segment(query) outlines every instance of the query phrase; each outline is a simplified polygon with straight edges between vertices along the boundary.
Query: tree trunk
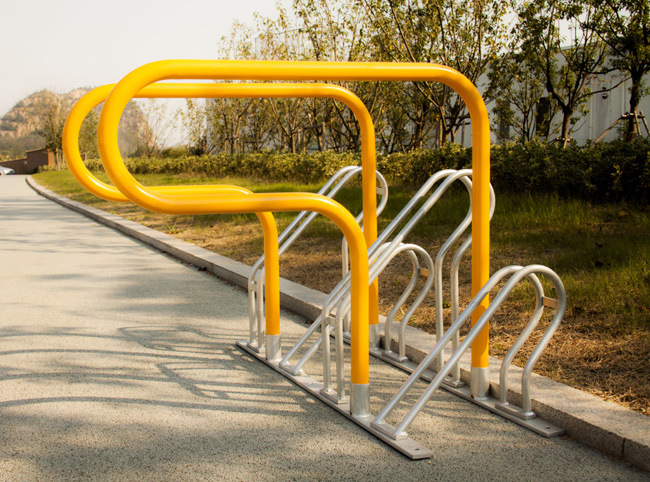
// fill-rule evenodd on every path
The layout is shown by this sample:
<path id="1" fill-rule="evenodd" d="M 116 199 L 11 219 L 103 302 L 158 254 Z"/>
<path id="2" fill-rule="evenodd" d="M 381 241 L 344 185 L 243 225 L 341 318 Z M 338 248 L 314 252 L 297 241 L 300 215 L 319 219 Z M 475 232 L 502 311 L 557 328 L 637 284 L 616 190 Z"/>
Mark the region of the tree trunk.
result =
<path id="1" fill-rule="evenodd" d="M 444 123 L 444 122 L 441 116 L 438 121 L 436 145 L 437 148 L 442 147 L 446 140 L 446 135 Z"/>
<path id="2" fill-rule="evenodd" d="M 294 154 L 296 153 L 296 144 L 295 133 L 292 131 L 291 131 L 288 138 L 289 144 L 290 152 Z"/>
<path id="3" fill-rule="evenodd" d="M 626 132 L 626 141 L 630 142 L 635 140 L 639 135 L 638 114 L 638 110 L 641 97 L 641 80 L 642 76 L 636 72 L 632 72 L 632 85 L 630 94 L 630 100 L 629 104 L 630 108 L 630 116 Z"/>
<path id="4" fill-rule="evenodd" d="M 562 147 L 565 148 L 567 147 L 569 138 L 570 122 L 572 117 L 573 111 L 567 109 L 563 109 L 563 116 L 561 130 L 560 138 L 562 143 Z"/>

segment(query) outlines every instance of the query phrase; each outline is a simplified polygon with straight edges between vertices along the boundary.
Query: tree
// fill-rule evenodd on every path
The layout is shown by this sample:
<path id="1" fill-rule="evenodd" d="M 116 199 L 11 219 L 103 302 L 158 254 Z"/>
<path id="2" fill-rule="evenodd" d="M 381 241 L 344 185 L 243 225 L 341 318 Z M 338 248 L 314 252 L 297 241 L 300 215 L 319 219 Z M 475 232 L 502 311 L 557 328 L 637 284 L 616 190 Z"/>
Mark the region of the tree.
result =
<path id="1" fill-rule="evenodd" d="M 333 2 L 326 0 L 293 0 L 293 8 L 302 25 L 298 31 L 305 34 L 311 47 L 310 56 L 317 61 L 359 61 L 367 56 L 369 45 L 364 36 L 365 13 L 361 6 L 353 2 Z"/>
<path id="2" fill-rule="evenodd" d="M 218 98 L 211 101 L 208 110 L 209 122 L 211 127 L 210 134 L 211 141 L 214 145 L 217 152 L 223 152 L 233 154 L 245 152 L 246 126 L 246 122 L 249 117 L 249 112 L 254 103 L 254 99 L 244 99 L 236 98 L 230 99 Z"/>
<path id="3" fill-rule="evenodd" d="M 204 155 L 212 150 L 208 145 L 208 111 L 206 107 L 206 103 L 193 99 L 186 99 L 186 109 L 179 112 L 187 140 L 187 148 L 189 153 L 195 155 Z"/>
<path id="4" fill-rule="evenodd" d="M 140 106 L 147 122 L 142 124 L 141 131 L 136 139 L 137 142 L 136 155 L 150 157 L 158 155 L 167 145 L 177 122 L 177 113 L 169 113 L 167 104 L 154 98 L 149 98 Z"/>
<path id="5" fill-rule="evenodd" d="M 370 45 L 364 34 L 364 27 L 367 32 L 365 9 L 355 2 L 333 2 L 325 0 L 294 0 L 293 5 L 294 11 L 301 23 L 299 30 L 305 37 L 310 47 L 308 52 L 311 59 L 319 61 L 357 61 L 368 60 Z M 316 142 L 319 149 L 350 150 L 358 150 L 360 146 L 360 130 L 353 113 L 339 102 L 320 99 L 308 99 L 307 128 Z M 379 82 L 366 82 L 340 81 L 336 83 L 355 93 L 366 105 L 376 125 L 379 121 L 378 96 Z"/>
<path id="6" fill-rule="evenodd" d="M 257 26 L 258 34 L 256 50 L 261 59 L 270 60 L 311 60 L 311 53 L 308 47 L 305 34 L 282 7 L 278 6 L 278 15 L 276 19 L 260 18 Z M 284 150 L 294 153 L 306 150 L 310 143 L 313 132 L 309 127 L 308 106 L 306 100 L 301 98 L 268 99 L 269 112 L 273 121 L 275 137 Z"/>
<path id="7" fill-rule="evenodd" d="M 16 137 L 5 135 L 0 135 L 0 154 L 3 158 L 12 159 L 23 156 L 25 151 L 42 148 L 44 147 L 43 142 L 43 137 L 34 132 L 23 136 Z"/>
<path id="8" fill-rule="evenodd" d="M 508 41 L 506 28 L 503 19 L 509 8 L 509 0 L 360 0 L 365 8 L 370 24 L 375 60 L 438 63 L 453 67 L 478 86 L 481 77 L 487 70 L 489 63 L 505 50 Z M 440 145 L 448 140 L 454 141 L 457 130 L 468 117 L 466 106 L 460 97 L 448 87 L 441 84 L 429 82 L 419 82 L 406 85 L 404 92 L 410 107 L 417 108 L 408 120 L 412 123 L 410 147 L 418 147 L 427 144 L 426 132 L 432 132 L 426 125 L 435 121 L 437 134 L 436 144 Z M 483 95 L 487 102 L 493 99 L 495 94 L 490 85 L 485 85 Z"/>
<path id="9" fill-rule="evenodd" d="M 99 115 L 94 109 L 85 118 L 82 124 L 79 135 L 79 149 L 83 158 L 91 158 L 95 159 L 99 158 L 97 143 L 97 130 Z"/>
<path id="10" fill-rule="evenodd" d="M 638 114 L 638 109 L 641 98 L 648 93 L 643 78 L 650 70 L 650 0 L 585 0 L 595 9 L 596 13 L 593 17 L 583 21 L 583 25 L 605 42 L 611 51 L 611 66 L 628 74 L 631 80 L 629 107 L 631 116 L 626 133 L 626 140 L 633 140 L 639 135 Z"/>
<path id="11" fill-rule="evenodd" d="M 538 67 L 530 64 L 521 51 L 506 54 L 491 63 L 489 75 L 494 89 L 501 92 L 495 101 L 493 129 L 501 140 L 516 140 L 522 142 L 527 142 L 540 135 L 547 135 L 542 124 L 553 116 L 553 112 L 541 113 L 542 98 L 545 92 Z M 541 128 L 538 133 L 538 120 Z"/>
<path id="12" fill-rule="evenodd" d="M 590 88 L 602 70 L 606 56 L 606 46 L 592 30 L 583 27 L 585 23 L 589 23 L 596 14 L 593 6 L 570 0 L 533 0 L 524 4 L 519 10 L 520 23 L 517 27 L 521 40 L 521 51 L 528 64 L 538 68 L 546 90 L 562 114 L 559 139 L 563 147 L 567 146 L 574 115 L 583 109 L 589 97 L 595 93 Z M 567 21 L 571 34 L 568 47 L 562 47 L 566 39 L 561 35 L 560 21 Z"/>
<path id="13" fill-rule="evenodd" d="M 273 140 L 277 130 L 271 119 L 269 104 L 266 100 L 233 98 L 220 98 L 208 100 L 206 107 L 208 130 L 207 135 L 210 149 L 230 153 L 241 153 L 250 150 L 258 150 L 273 145 Z M 255 29 L 238 22 L 234 22 L 228 35 L 222 36 L 218 46 L 218 54 L 219 58 L 236 59 L 262 59 L 265 46 L 264 39 L 258 36 Z M 260 24 L 263 20 L 256 13 L 257 30 L 261 29 Z M 226 84 L 234 81 L 218 81 Z"/>
<path id="14" fill-rule="evenodd" d="M 45 147 L 49 150 L 54 153 L 55 161 L 55 167 L 58 171 L 63 164 L 62 141 L 62 137 L 63 129 L 67 115 L 71 107 L 63 98 L 55 94 L 49 93 L 43 106 L 43 110 L 41 116 L 41 124 L 36 133 L 45 139 Z"/>

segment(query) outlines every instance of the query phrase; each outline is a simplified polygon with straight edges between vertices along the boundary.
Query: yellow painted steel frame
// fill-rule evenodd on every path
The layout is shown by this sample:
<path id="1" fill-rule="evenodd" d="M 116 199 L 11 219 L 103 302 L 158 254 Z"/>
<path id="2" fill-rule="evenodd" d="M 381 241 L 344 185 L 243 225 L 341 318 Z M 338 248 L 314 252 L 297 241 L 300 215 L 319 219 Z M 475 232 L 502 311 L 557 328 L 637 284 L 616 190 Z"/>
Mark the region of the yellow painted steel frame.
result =
<path id="1" fill-rule="evenodd" d="M 174 98 L 237 98 L 282 97 L 325 97 L 341 101 L 351 109 L 360 126 L 361 138 L 362 165 L 376 165 L 375 134 L 371 117 L 362 101 L 354 94 L 343 87 L 330 84 L 255 84 L 235 83 L 221 84 L 160 83 L 147 86 L 136 95 L 137 98 L 155 98 L 159 97 Z M 108 200 L 123 202 L 128 200 L 119 190 L 99 180 L 88 171 L 81 158 L 78 145 L 78 138 L 83 120 L 91 110 L 105 100 L 115 84 L 110 84 L 91 90 L 77 102 L 69 114 L 63 133 L 63 148 L 67 163 L 71 171 L 80 184 L 94 194 Z M 378 282 L 374 281 L 370 286 L 369 299 L 369 320 L 371 325 L 378 325 Z M 158 186 L 151 189 L 162 192 L 179 192 L 201 190 L 207 186 Z M 267 304 L 267 316 L 272 334 L 279 331 L 279 305 L 276 311 Z M 376 216 L 371 218 L 369 226 L 364 228 L 364 236 L 368 245 L 373 243 L 377 235 Z M 268 291 L 279 284 L 279 280 L 269 283 L 268 277 L 278 271 L 267 263 L 265 272 L 266 300 L 273 298 Z M 219 186 L 219 192 L 224 193 L 225 186 Z M 268 225 L 268 220 L 262 220 L 263 226 Z M 272 262 L 277 256 L 270 258 Z"/>
<path id="2" fill-rule="evenodd" d="M 247 61 L 209 60 L 167 60 L 147 64 L 131 72 L 116 85 L 107 99 L 99 120 L 98 131 L 99 148 L 107 172 L 112 181 L 129 199 L 146 208 L 158 212 L 186 214 L 313 210 L 331 218 L 343 232 L 349 242 L 351 258 L 351 317 L 351 382 L 359 385 L 368 384 L 368 272 L 368 266 L 365 240 L 352 215 L 339 204 L 328 198 L 308 193 L 291 193 L 236 195 L 197 193 L 181 195 L 157 192 L 143 186 L 132 177 L 124 165 L 119 152 L 117 137 L 119 119 L 128 102 L 144 87 L 160 80 L 177 79 L 300 80 L 417 81 L 432 81 L 444 83 L 454 89 L 467 104 L 473 124 L 473 235 L 472 292 L 476 293 L 489 277 L 489 123 L 485 105 L 475 86 L 463 75 L 451 68 L 433 64 Z M 364 216 L 375 216 L 375 209 L 368 208 L 376 202 L 374 166 L 364 165 Z M 487 329 L 472 348 L 472 365 L 487 368 Z M 486 309 L 488 302 L 487 296 L 473 315 L 474 321 Z M 364 218 L 364 224 L 367 228 L 372 221 Z"/>

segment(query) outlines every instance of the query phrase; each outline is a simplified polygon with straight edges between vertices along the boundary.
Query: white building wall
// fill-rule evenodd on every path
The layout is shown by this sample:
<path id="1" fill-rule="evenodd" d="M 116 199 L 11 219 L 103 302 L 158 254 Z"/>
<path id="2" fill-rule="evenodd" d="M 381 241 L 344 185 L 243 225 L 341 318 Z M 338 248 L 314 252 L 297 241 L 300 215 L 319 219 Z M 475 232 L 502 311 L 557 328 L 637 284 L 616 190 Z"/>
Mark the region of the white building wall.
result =
<path id="1" fill-rule="evenodd" d="M 579 145 L 583 145 L 589 140 L 594 140 L 601 136 L 621 115 L 629 112 L 629 103 L 631 80 L 627 81 L 608 92 L 594 94 L 589 100 L 587 105 L 588 111 L 587 115 L 576 123 L 575 128 L 571 135 Z M 611 141 L 619 138 L 619 127 L 624 130 L 625 120 L 620 122 L 603 137 L 602 141 Z M 650 115 L 650 97 L 645 96 L 640 100 L 639 112 Z M 611 77 L 604 85 L 616 85 L 617 81 L 615 77 Z M 647 134 L 641 120 L 640 127 L 642 133 Z M 650 76 L 645 77 L 646 82 L 650 81 Z M 594 86 L 593 90 L 597 90 L 598 86 Z"/>
<path id="2" fill-rule="evenodd" d="M 590 140 L 594 141 L 600 136 L 622 115 L 629 111 L 629 102 L 631 79 L 605 93 L 598 93 L 591 96 L 587 103 L 588 113 L 580 118 L 579 114 L 573 117 L 577 120 L 570 135 L 579 145 L 583 145 Z M 468 124 L 460 128 L 456 137 L 456 142 L 466 147 L 471 147 L 471 125 Z M 620 80 L 616 80 L 620 74 L 612 73 L 604 80 L 597 80 L 592 87 L 592 91 L 601 90 L 605 87 L 615 86 Z M 552 120 L 549 141 L 557 138 L 562 119 L 561 113 L 557 113 Z M 622 120 L 602 138 L 602 142 L 619 139 L 619 127 L 624 128 L 626 121 Z M 650 96 L 646 96 L 641 99 L 639 111 L 644 114 L 650 116 Z M 495 103 L 491 102 L 487 106 L 490 119 L 490 125 L 494 128 L 496 124 L 493 108 Z M 487 77 L 483 76 L 479 82 L 479 92 L 485 90 L 481 86 L 486 84 Z M 641 135 L 648 135 L 640 119 L 639 124 Z M 492 132 L 491 139 L 494 144 L 499 142 L 496 133 Z M 646 85 L 650 85 L 650 74 L 644 77 Z"/>

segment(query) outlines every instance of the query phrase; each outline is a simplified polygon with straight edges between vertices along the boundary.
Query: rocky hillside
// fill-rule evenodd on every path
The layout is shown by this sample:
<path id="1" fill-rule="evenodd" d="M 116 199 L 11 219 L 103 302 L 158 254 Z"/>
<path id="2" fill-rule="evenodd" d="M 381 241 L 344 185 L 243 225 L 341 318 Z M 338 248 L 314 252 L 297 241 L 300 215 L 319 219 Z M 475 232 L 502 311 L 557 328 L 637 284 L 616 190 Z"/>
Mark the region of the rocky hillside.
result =
<path id="1" fill-rule="evenodd" d="M 64 94 L 59 94 L 46 90 L 36 92 L 19 101 L 0 120 L 0 157 L 10 158 L 22 156 L 25 150 L 35 149 L 44 147 L 45 141 L 38 133 L 44 122 L 47 111 L 54 104 L 60 105 L 65 116 L 78 99 L 92 88 L 79 88 Z M 147 123 L 141 109 L 132 101 L 124 112 L 120 129 L 120 146 L 124 154 L 129 154 L 135 150 L 138 135 L 146 130 Z"/>

